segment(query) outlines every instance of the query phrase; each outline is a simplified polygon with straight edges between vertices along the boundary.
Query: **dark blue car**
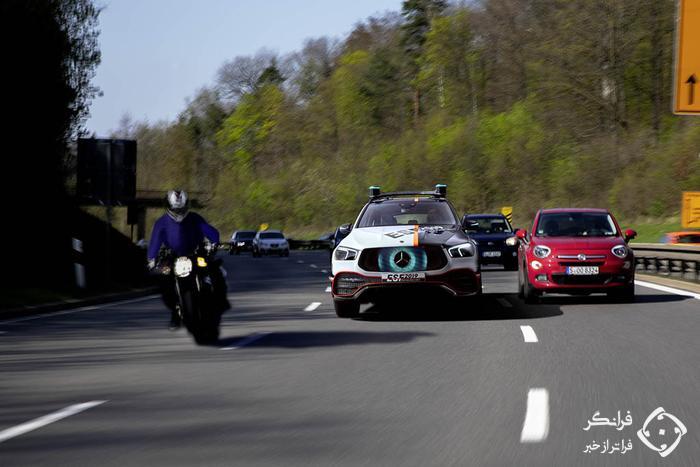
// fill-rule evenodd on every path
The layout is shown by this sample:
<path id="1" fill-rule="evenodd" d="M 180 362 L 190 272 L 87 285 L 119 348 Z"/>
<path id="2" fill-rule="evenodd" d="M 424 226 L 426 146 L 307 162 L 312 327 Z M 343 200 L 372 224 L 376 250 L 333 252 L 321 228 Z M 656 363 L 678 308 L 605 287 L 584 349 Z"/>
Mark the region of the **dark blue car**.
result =
<path id="1" fill-rule="evenodd" d="M 477 242 L 480 260 L 481 264 L 502 264 L 506 270 L 518 270 L 517 251 L 518 243 L 512 226 L 503 214 L 468 214 L 463 217 L 462 226 L 466 233 Z"/>

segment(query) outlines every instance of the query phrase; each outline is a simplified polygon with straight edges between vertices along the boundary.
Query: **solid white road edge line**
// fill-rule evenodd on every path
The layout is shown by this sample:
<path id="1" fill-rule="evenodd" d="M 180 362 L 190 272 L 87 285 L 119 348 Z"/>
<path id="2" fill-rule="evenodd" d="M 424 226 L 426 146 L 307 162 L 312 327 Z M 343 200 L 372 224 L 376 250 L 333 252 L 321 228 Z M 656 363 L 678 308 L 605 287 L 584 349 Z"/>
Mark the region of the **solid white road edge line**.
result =
<path id="1" fill-rule="evenodd" d="M 656 284 L 644 281 L 635 280 L 635 284 L 645 288 L 649 288 L 669 293 L 685 296 L 691 297 L 700 300 L 700 294 L 670 287 Z"/>
<path id="2" fill-rule="evenodd" d="M 0 321 L 0 325 L 17 323 L 55 316 L 71 314 L 86 311 L 111 307 L 144 301 L 151 300 L 161 296 L 157 294 L 154 294 L 143 297 L 115 302 L 105 303 L 106 304 L 88 306 L 62 311 L 50 312 L 28 317 L 15 319 L 4 321 Z"/>
<path id="3" fill-rule="evenodd" d="M 304 311 L 308 312 L 316 310 L 321 304 L 321 302 L 313 302 L 307 306 L 304 310 Z"/>
<path id="4" fill-rule="evenodd" d="M 22 424 L 0 431 L 0 443 L 55 422 L 68 417 L 102 404 L 108 401 L 101 400 L 99 401 L 93 401 L 69 406 L 57 411 Z"/>
<path id="5" fill-rule="evenodd" d="M 520 328 L 523 335 L 524 341 L 527 343 L 534 343 L 538 342 L 538 339 L 533 328 L 531 326 L 527 325 L 521 325 Z"/>
<path id="6" fill-rule="evenodd" d="M 233 346 L 220 348 L 220 350 L 235 350 L 246 346 L 258 340 L 271 334 L 271 332 L 258 332 L 260 333 L 255 333 L 241 340 L 240 342 Z"/>
<path id="7" fill-rule="evenodd" d="M 547 438 L 549 429 L 549 397 L 547 389 L 543 388 L 531 388 L 528 392 L 526 413 L 520 440 L 521 443 L 531 443 L 542 442 Z"/>

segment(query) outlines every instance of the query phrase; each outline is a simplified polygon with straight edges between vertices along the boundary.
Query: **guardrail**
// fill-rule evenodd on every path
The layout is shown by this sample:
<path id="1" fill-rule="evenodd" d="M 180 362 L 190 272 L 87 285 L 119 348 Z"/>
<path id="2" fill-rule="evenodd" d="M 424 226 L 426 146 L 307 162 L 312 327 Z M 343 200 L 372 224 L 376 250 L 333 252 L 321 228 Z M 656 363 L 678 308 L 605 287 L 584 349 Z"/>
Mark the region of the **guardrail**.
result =
<path id="1" fill-rule="evenodd" d="M 291 250 L 329 250 L 331 245 L 329 241 L 323 240 L 303 240 L 287 239 Z"/>
<path id="2" fill-rule="evenodd" d="M 700 281 L 700 246 L 692 246 L 657 244 L 636 243 L 631 243 L 630 247 L 634 250 L 636 263 L 636 270 L 640 272 L 674 277 L 685 280 Z"/>

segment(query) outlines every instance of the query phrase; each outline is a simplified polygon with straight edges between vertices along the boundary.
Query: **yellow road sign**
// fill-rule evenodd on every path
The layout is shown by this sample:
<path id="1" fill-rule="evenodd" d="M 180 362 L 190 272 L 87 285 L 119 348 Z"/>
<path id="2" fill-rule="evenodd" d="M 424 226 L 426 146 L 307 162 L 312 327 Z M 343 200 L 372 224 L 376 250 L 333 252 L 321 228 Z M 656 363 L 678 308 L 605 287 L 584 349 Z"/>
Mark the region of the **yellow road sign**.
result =
<path id="1" fill-rule="evenodd" d="M 512 219 L 513 207 L 511 206 L 503 206 L 501 209 L 501 214 L 502 214 L 506 217 L 508 221 L 512 223 Z"/>
<path id="2" fill-rule="evenodd" d="M 269 225 L 266 223 L 262 223 L 259 227 L 259 231 L 265 231 L 269 229 Z"/>
<path id="3" fill-rule="evenodd" d="M 700 228 L 700 192 L 683 192 L 682 199 L 681 220 L 683 228 Z"/>
<path id="4" fill-rule="evenodd" d="M 700 0 L 679 0 L 678 7 L 678 15 L 676 27 L 676 52 L 674 76 L 674 92 L 673 111 L 677 114 L 700 114 Z"/>

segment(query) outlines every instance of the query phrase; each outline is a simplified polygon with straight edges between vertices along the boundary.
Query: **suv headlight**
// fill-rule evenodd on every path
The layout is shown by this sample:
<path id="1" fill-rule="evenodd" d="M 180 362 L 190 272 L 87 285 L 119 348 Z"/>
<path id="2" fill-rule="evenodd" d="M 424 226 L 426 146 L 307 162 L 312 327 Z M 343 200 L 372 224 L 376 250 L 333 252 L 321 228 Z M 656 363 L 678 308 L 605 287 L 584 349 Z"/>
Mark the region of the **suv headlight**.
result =
<path id="1" fill-rule="evenodd" d="M 626 258 L 629 252 L 628 248 L 626 246 L 622 245 L 617 245 L 611 249 L 611 252 L 617 257 L 622 259 Z"/>
<path id="2" fill-rule="evenodd" d="M 533 255 L 539 258 L 545 258 L 551 254 L 551 250 L 549 247 L 542 245 L 538 245 L 533 248 Z"/>
<path id="3" fill-rule="evenodd" d="M 453 258 L 462 258 L 471 257 L 475 255 L 475 246 L 471 243 L 462 244 L 452 247 L 448 248 L 449 255 Z"/>
<path id="4" fill-rule="evenodd" d="M 334 259 L 338 261 L 351 261 L 357 259 L 358 251 L 354 249 L 345 247 L 340 247 L 340 246 L 335 249 L 334 255 Z"/>

